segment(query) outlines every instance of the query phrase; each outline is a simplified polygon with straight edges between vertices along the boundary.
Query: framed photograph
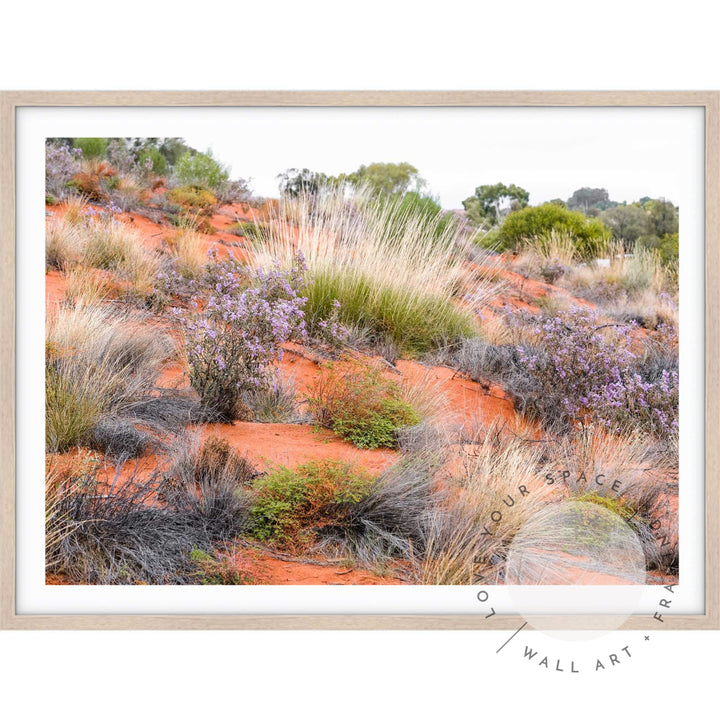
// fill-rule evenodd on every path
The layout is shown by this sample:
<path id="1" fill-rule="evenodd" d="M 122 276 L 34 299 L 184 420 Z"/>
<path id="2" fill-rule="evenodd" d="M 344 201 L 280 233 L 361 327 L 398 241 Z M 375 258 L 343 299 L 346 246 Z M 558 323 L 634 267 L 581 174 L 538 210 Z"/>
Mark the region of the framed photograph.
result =
<path id="1" fill-rule="evenodd" d="M 720 93 L 704 92 L 28 92 L 2 93 L 0 144 L 2 502 L 0 506 L 2 627 L 21 629 L 523 629 L 720 629 L 718 562 L 718 470 L 720 261 Z"/>

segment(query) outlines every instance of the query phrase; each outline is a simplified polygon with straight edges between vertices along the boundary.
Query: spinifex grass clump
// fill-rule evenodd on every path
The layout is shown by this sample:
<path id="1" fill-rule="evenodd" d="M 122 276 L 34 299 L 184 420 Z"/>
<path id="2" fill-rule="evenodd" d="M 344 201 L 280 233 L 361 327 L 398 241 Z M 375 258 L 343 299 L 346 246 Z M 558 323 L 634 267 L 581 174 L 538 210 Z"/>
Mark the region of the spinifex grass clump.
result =
<path id="1" fill-rule="evenodd" d="M 173 353 L 173 344 L 166 335 L 153 328 L 101 306 L 94 306 L 79 302 L 73 307 L 59 307 L 48 319 L 46 335 L 46 445 L 50 452 L 63 452 L 74 446 L 91 441 L 90 432 L 103 415 L 127 415 L 137 402 L 150 395 L 161 366 Z"/>
<path id="2" fill-rule="evenodd" d="M 204 247 L 203 239 L 190 222 L 184 222 L 175 230 L 168 233 L 165 240 L 178 272 L 182 278 L 189 279 L 201 276 L 209 259 Z"/>
<path id="3" fill-rule="evenodd" d="M 543 418 L 550 421 L 559 417 L 571 422 L 597 420 L 610 429 L 635 425 L 658 434 L 670 433 L 677 430 L 679 376 L 677 370 L 662 369 L 657 378 L 643 377 L 643 366 L 632 350 L 631 327 L 604 322 L 597 312 L 583 308 L 573 308 L 554 316 L 543 316 L 535 320 L 535 330 L 542 352 L 530 352 L 524 347 L 518 347 L 521 361 L 536 381 L 538 389 L 536 406 Z"/>
<path id="4" fill-rule="evenodd" d="M 267 224 L 261 227 L 249 260 L 257 267 L 269 267 L 276 261 L 289 268 L 297 251 L 303 252 L 313 282 L 309 288 L 306 312 L 310 329 L 321 320 L 329 320 L 339 302 L 339 321 L 348 327 L 355 326 L 384 344 L 390 341 L 405 355 L 419 355 L 458 338 L 473 335 L 477 328 L 473 310 L 483 305 L 491 296 L 490 284 L 481 276 L 471 280 L 465 270 L 461 245 L 464 237 L 456 223 L 446 223 L 440 233 L 436 227 L 442 216 L 429 219 L 401 203 L 386 203 L 360 191 L 348 200 L 339 190 L 316 197 L 283 198 Z"/>
<path id="5" fill-rule="evenodd" d="M 421 420 L 419 413 L 404 399 L 402 389 L 397 383 L 383 377 L 379 369 L 362 367 L 358 364 L 351 364 L 344 367 L 336 364 L 330 364 L 322 373 L 312 387 L 308 398 L 311 413 L 319 425 L 328 428 L 360 448 L 397 447 L 399 428 L 418 424 Z"/>
<path id="6" fill-rule="evenodd" d="M 341 523 L 329 524 L 323 528 L 318 541 L 318 549 L 328 556 L 339 558 L 351 558 L 359 564 L 377 571 L 387 569 L 389 561 L 401 575 L 412 574 L 414 566 L 424 555 L 433 515 L 438 512 L 447 495 L 438 483 L 436 475 L 442 463 L 442 451 L 438 448 L 429 451 L 415 452 L 405 455 L 380 475 L 363 498 L 348 506 L 348 512 Z M 399 568 L 397 561 L 405 567 Z"/>
<path id="7" fill-rule="evenodd" d="M 215 281 L 208 297 L 198 296 L 193 299 L 193 313 L 179 312 L 185 336 L 190 382 L 199 395 L 209 415 L 214 419 L 228 421 L 244 414 L 241 399 L 243 395 L 271 385 L 273 381 L 273 365 L 283 357 L 282 344 L 292 339 L 303 339 L 306 334 L 304 307 L 305 276 L 306 268 L 299 256 L 289 270 L 274 269 L 267 272 L 261 269 L 251 272 L 234 262 L 217 264 Z"/>
<path id="8" fill-rule="evenodd" d="M 365 470 L 337 460 L 325 460 L 306 463 L 293 470 L 282 466 L 268 474 L 258 477 L 254 482 L 254 500 L 251 512 L 254 536 L 261 540 L 272 541 L 288 547 L 298 549 L 312 545 L 324 527 L 341 527 L 347 523 L 351 507 L 368 496 L 376 479 Z"/>
<path id="9" fill-rule="evenodd" d="M 46 264 L 66 271 L 79 264 L 111 272 L 130 283 L 134 294 L 147 299 L 153 295 L 161 258 L 156 252 L 145 247 L 139 234 L 111 216 L 118 208 L 111 207 L 109 212 L 99 211 L 81 201 L 68 204 L 68 211 L 64 217 L 54 219 L 48 224 L 46 243 Z"/>

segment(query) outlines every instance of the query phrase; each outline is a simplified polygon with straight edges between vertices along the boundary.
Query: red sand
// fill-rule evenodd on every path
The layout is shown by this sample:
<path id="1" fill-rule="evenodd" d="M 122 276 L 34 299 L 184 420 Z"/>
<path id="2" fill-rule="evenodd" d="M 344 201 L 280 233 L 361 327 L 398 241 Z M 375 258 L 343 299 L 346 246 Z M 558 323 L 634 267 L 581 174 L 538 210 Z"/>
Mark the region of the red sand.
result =
<path id="1" fill-rule="evenodd" d="M 401 581 L 389 574 L 382 577 L 360 568 L 355 568 L 339 565 L 317 564 L 301 560 L 279 558 L 251 549 L 244 548 L 235 552 L 229 559 L 235 570 L 248 576 L 253 584 L 274 585 L 399 585 Z"/>
<path id="2" fill-rule="evenodd" d="M 333 458 L 357 463 L 377 474 L 398 458 L 398 452 L 386 449 L 370 450 L 358 449 L 326 430 L 299 424 L 270 424 L 236 422 L 228 424 L 209 424 L 197 428 L 205 436 L 211 433 L 224 438 L 241 453 L 246 453 L 261 470 L 279 464 L 294 466 L 315 459 Z M 535 435 L 539 429 L 519 418 L 502 388 L 491 383 L 476 383 L 445 367 L 427 367 L 413 361 L 399 360 L 395 371 L 382 365 L 384 374 L 397 382 L 427 389 L 444 398 L 443 419 L 448 422 L 485 427 L 498 420 L 505 421 L 512 429 L 522 423 L 525 434 Z M 274 557 L 255 550 L 242 549 L 232 556 L 237 568 L 246 570 L 255 582 L 267 584 L 395 584 L 400 582 L 391 575 L 380 577 L 361 569 L 322 565 Z M 493 302 L 489 311 L 508 305 L 535 313 L 538 309 L 537 300 L 549 295 L 567 299 L 576 304 L 592 307 L 591 303 L 573 297 L 564 289 L 522 277 L 511 270 L 503 268 L 500 275 L 507 284 L 504 292 Z M 215 248 L 221 258 L 231 253 L 240 258 L 244 256 L 244 239 L 226 232 L 227 227 L 237 220 L 264 220 L 268 212 L 238 204 L 221 207 L 209 220 L 216 233 L 202 236 L 205 250 Z M 320 372 L 320 358 L 314 359 L 312 349 L 289 345 L 279 368 L 284 377 L 294 377 L 298 400 L 302 401 Z M 118 217 L 139 232 L 148 247 L 163 251 L 165 237 L 172 227 L 158 224 L 138 213 L 124 213 Z M 164 368 L 156 385 L 163 388 L 187 388 L 189 384 L 182 364 L 175 361 Z M 61 271 L 53 270 L 46 274 L 46 303 L 47 307 L 64 299 L 67 278 Z M 131 461 L 122 468 L 118 480 L 122 481 L 136 471 L 144 475 L 157 469 L 158 463 L 169 460 L 148 454 L 137 462 Z M 671 525 L 671 517 L 677 517 L 677 496 L 669 496 L 667 515 L 662 516 L 663 524 Z M 99 472 L 98 480 L 111 481 L 116 469 L 109 462 Z M 85 451 L 62 455 L 62 461 L 75 462 Z M 51 208 L 53 215 L 61 218 L 66 208 L 60 205 Z M 48 584 L 63 584 L 63 578 L 50 575 L 47 579 Z M 656 573 L 648 582 L 659 582 L 668 580 Z M 595 578 L 601 584 L 604 578 Z"/>
<path id="3" fill-rule="evenodd" d="M 214 434 L 227 440 L 230 445 L 242 453 L 247 453 L 253 462 L 263 469 L 280 464 L 293 467 L 308 461 L 330 458 L 357 463 L 373 472 L 380 472 L 398 457 L 395 451 L 387 449 L 370 450 L 357 448 L 325 429 L 317 429 L 310 425 L 259 423 L 235 421 L 231 424 L 207 424 L 197 428 L 205 435 Z"/>
<path id="4" fill-rule="evenodd" d="M 50 308 L 50 306 L 61 302 L 65 296 L 67 281 L 65 274 L 57 270 L 51 270 L 46 273 L 45 290 L 46 308 Z"/>

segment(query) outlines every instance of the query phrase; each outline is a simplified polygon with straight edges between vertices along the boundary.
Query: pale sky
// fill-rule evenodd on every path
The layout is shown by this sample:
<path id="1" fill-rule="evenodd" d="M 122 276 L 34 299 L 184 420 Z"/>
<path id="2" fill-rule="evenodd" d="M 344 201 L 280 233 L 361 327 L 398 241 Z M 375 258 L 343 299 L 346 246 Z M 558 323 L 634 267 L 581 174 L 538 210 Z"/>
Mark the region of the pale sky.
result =
<path id="1" fill-rule="evenodd" d="M 361 165 L 376 162 L 409 162 L 415 166 L 445 208 L 455 208 L 481 184 L 517 183 L 529 191 L 531 205 L 559 197 L 566 200 L 575 189 L 586 186 L 607 188 L 612 200 L 632 202 L 643 196 L 666 197 L 679 205 L 687 177 L 702 148 L 703 117 L 700 109 L 686 108 L 222 108 L 210 109 L 192 108 L 193 116 L 176 125 L 187 142 L 199 150 L 211 148 L 216 158 L 231 166 L 233 177 L 251 178 L 255 195 L 278 196 L 277 174 L 291 167 L 308 168 L 330 174 L 353 171 Z"/>

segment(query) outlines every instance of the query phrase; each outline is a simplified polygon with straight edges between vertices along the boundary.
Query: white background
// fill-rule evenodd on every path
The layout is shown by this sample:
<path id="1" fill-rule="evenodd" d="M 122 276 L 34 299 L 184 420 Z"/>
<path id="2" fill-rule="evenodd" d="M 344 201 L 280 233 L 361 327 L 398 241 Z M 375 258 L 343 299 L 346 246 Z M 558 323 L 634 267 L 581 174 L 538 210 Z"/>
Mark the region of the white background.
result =
<path id="1" fill-rule="evenodd" d="M 16 3 L 3 8 L 4 39 L 0 52 L 0 88 L 16 89 L 718 89 L 720 82 L 716 29 L 709 2 L 609 2 L 581 5 L 576 2 L 394 2 L 286 2 L 166 4 L 126 1 L 122 3 L 64 2 L 46 8 L 37 3 Z M 0 638 L 0 702 L 8 717 L 25 716 L 126 718 L 242 716 L 281 717 L 489 717 L 496 716 L 587 717 L 687 714 L 689 707 L 704 707 L 710 717 L 716 710 L 718 633 L 652 633 L 650 642 L 632 637 L 633 658 L 606 672 L 571 675 L 531 666 L 517 656 L 521 635 L 497 657 L 495 651 L 505 638 L 479 633 L 33 633 L 3 633 Z M 602 639 L 585 646 L 544 638 L 547 651 L 566 658 L 617 650 Z"/>

